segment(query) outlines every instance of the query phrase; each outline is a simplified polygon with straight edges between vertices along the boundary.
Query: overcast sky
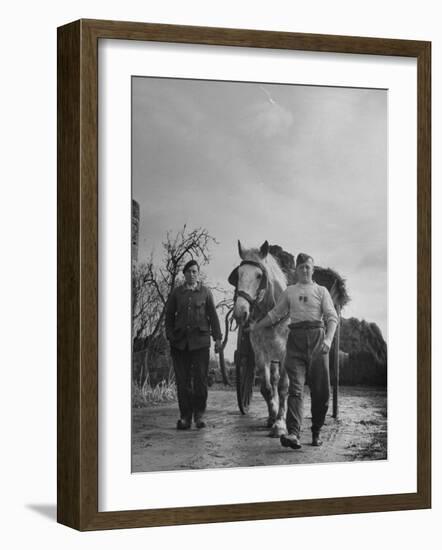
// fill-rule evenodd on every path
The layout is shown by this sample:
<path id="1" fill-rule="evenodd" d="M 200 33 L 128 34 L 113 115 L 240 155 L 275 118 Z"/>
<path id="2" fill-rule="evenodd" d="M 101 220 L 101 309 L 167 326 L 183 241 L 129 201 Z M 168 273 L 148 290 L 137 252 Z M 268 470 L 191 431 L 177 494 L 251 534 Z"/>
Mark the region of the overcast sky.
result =
<path id="1" fill-rule="evenodd" d="M 140 205 L 139 262 L 147 258 L 153 249 L 158 258 L 166 231 L 176 232 L 186 223 L 189 228 L 203 226 L 220 242 L 212 251 L 213 259 L 204 269 L 209 280 L 228 287 L 227 276 L 238 263 L 237 244 L 239 238 L 245 246 L 260 246 L 266 239 L 272 244 L 278 244 L 293 254 L 305 251 L 313 256 L 317 265 L 333 268 L 346 278 L 351 301 L 342 314 L 376 322 L 387 338 L 387 91 L 379 90 L 135 77 L 133 82 L 133 197 Z"/>

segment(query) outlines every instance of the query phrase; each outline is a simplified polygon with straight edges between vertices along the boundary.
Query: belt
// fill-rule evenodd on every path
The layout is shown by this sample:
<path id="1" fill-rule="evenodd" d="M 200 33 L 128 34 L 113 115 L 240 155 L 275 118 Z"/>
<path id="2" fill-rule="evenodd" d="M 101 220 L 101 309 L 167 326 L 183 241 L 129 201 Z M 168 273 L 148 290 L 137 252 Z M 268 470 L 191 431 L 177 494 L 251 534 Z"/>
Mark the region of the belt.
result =
<path id="1" fill-rule="evenodd" d="M 289 329 L 292 330 L 304 330 L 313 329 L 324 328 L 324 323 L 321 321 L 302 321 L 304 322 L 293 323 L 289 324 Z"/>

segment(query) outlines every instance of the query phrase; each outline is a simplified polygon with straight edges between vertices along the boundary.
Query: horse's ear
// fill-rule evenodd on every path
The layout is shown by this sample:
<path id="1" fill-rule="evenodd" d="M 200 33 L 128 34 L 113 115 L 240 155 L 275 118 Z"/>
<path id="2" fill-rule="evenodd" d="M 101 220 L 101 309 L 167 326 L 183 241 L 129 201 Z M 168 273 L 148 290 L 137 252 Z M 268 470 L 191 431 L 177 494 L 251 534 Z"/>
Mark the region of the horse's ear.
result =
<path id="1" fill-rule="evenodd" d="M 244 256 L 240 240 L 238 240 L 238 249 L 239 255 L 242 260 L 244 260 Z"/>
<path id="2" fill-rule="evenodd" d="M 238 283 L 238 267 L 236 267 L 231 273 L 228 278 L 228 281 L 232 286 L 237 287 Z"/>
<path id="3" fill-rule="evenodd" d="M 267 240 L 266 240 L 262 245 L 260 248 L 260 254 L 262 259 L 263 259 L 268 255 L 269 249 L 269 244 Z"/>

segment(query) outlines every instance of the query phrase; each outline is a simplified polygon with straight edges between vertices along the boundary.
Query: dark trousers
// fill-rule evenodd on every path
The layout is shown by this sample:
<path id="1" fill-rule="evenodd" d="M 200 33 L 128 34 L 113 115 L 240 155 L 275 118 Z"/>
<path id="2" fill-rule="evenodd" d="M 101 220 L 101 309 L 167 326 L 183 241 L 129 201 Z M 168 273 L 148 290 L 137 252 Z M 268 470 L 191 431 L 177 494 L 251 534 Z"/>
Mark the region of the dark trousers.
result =
<path id="1" fill-rule="evenodd" d="M 329 365 L 329 355 L 320 353 L 324 338 L 324 328 L 309 329 L 292 329 L 289 334 L 285 362 L 285 366 L 289 379 L 289 391 L 287 407 L 287 429 L 289 434 L 299 435 L 301 431 L 303 418 L 304 386 L 307 380 L 310 388 L 311 398 L 312 432 L 318 434 L 324 423 L 329 404 L 330 390 Z"/>
<path id="2" fill-rule="evenodd" d="M 208 392 L 208 369 L 210 348 L 204 348 L 193 350 L 186 349 L 180 350 L 171 346 L 171 352 L 175 374 L 176 381 L 180 414 L 181 418 L 191 422 L 192 416 L 196 419 L 201 418 L 206 408 Z"/>

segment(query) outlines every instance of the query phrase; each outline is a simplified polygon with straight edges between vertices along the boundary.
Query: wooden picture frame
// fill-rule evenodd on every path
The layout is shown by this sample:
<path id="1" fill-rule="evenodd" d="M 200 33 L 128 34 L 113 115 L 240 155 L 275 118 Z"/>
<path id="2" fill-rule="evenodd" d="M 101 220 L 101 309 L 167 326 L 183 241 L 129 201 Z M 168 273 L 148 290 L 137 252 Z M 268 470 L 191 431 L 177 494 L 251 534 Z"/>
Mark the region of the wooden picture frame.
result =
<path id="1" fill-rule="evenodd" d="M 430 367 L 431 329 L 430 209 L 431 193 L 431 46 L 430 42 L 386 39 L 183 26 L 95 20 L 80 20 L 58 28 L 58 361 L 58 457 L 58 522 L 83 531 L 90 530 L 233 521 L 429 508 L 431 504 L 431 382 Z M 417 492 L 413 493 L 236 504 L 107 512 L 98 512 L 98 122 L 98 43 L 99 39 L 150 41 L 288 50 L 411 57 L 417 60 L 418 101 L 417 186 L 418 229 L 417 242 L 418 295 L 417 344 Z"/>

